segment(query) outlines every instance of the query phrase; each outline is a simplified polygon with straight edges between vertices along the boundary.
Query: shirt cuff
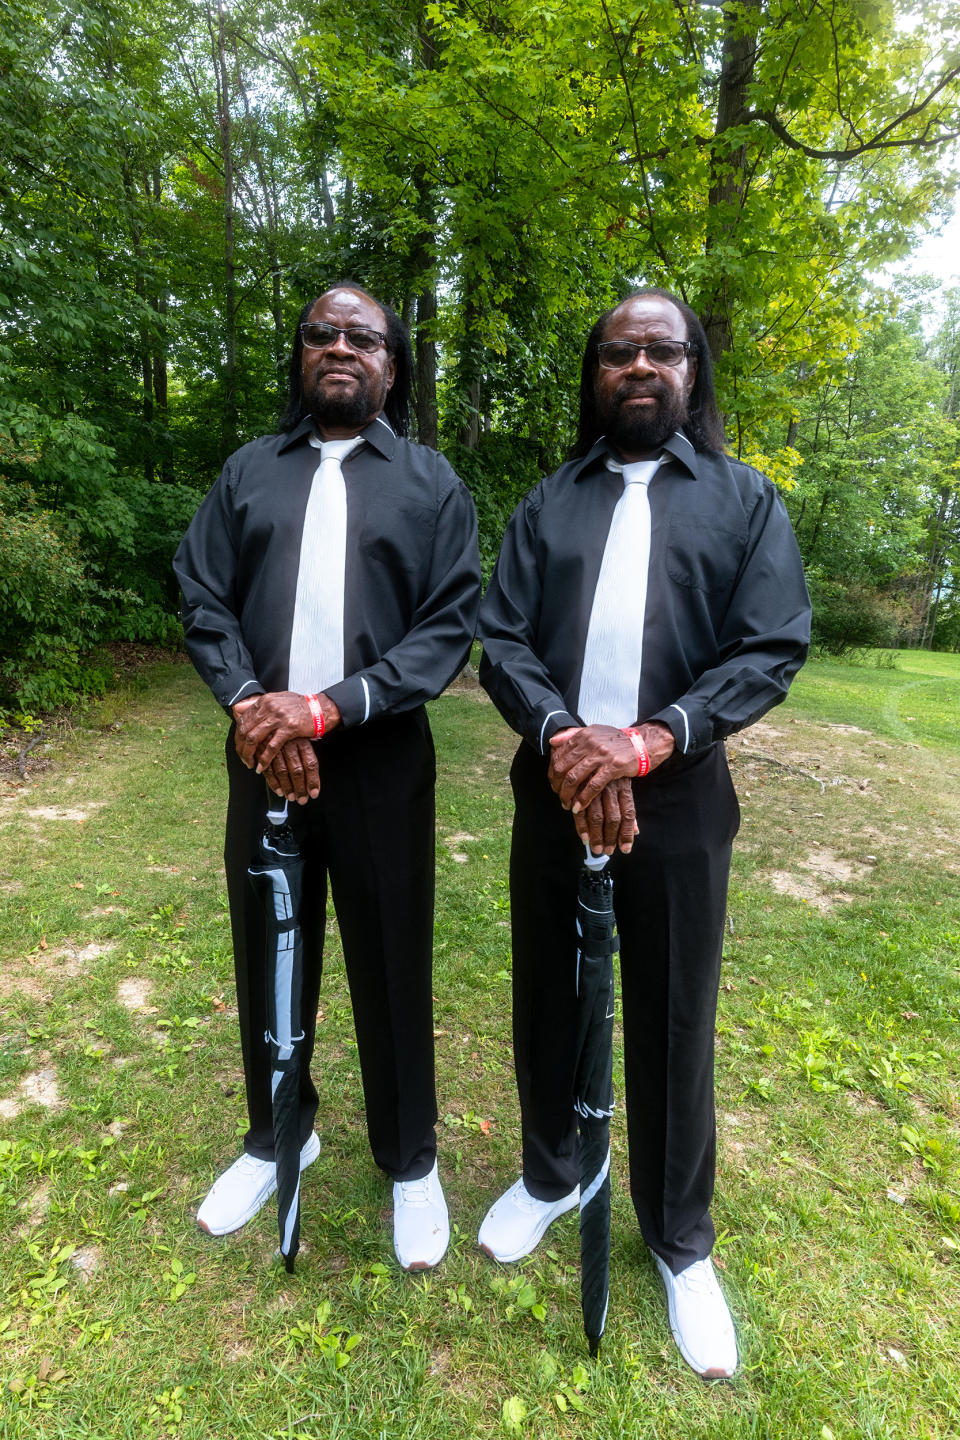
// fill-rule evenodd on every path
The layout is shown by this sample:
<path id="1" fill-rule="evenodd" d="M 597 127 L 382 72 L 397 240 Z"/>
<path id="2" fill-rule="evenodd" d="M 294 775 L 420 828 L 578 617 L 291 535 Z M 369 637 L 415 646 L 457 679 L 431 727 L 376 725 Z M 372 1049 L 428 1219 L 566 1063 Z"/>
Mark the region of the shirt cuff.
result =
<path id="1" fill-rule="evenodd" d="M 372 717 L 371 706 L 371 688 L 363 675 L 355 674 L 326 688 L 325 692 L 336 704 L 339 710 L 342 724 L 346 727 L 359 726 Z"/>
<path id="2" fill-rule="evenodd" d="M 580 727 L 581 723 L 577 718 L 564 709 L 549 711 L 543 715 L 536 740 L 539 749 L 542 754 L 548 754 L 550 738 L 563 729 Z"/>
<path id="3" fill-rule="evenodd" d="M 702 710 L 696 707 L 675 703 L 646 719 L 643 723 L 660 723 L 666 725 L 674 736 L 677 750 L 683 754 L 692 754 L 705 748 L 714 742 L 712 726 Z"/>
<path id="4" fill-rule="evenodd" d="M 215 696 L 224 709 L 230 712 L 234 704 L 241 700 L 250 699 L 257 695 L 265 693 L 262 685 L 254 678 L 245 678 L 241 675 L 232 675 L 216 682 Z"/>

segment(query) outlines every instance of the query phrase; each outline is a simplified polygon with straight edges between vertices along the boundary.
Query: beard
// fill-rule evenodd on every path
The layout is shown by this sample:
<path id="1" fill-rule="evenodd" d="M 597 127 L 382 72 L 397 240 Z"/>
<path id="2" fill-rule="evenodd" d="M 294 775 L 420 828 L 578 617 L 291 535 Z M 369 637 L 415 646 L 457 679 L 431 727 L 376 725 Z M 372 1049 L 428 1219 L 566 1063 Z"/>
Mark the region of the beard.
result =
<path id="1" fill-rule="evenodd" d="M 380 413 L 386 398 L 386 390 L 379 398 L 373 394 L 366 374 L 359 370 L 356 374 L 357 385 L 348 391 L 339 386 L 331 391 L 325 387 L 323 373 L 316 375 L 312 386 L 304 391 L 304 403 L 314 422 L 319 425 L 340 427 L 353 426 L 362 427 Z"/>
<path id="2" fill-rule="evenodd" d="M 597 405 L 602 434 L 622 453 L 641 453 L 658 449 L 671 434 L 682 427 L 688 416 L 687 396 L 654 377 L 641 384 L 625 379 L 607 400 Z M 625 409 L 625 402 L 634 395 L 652 396 L 657 404 L 649 407 Z"/>

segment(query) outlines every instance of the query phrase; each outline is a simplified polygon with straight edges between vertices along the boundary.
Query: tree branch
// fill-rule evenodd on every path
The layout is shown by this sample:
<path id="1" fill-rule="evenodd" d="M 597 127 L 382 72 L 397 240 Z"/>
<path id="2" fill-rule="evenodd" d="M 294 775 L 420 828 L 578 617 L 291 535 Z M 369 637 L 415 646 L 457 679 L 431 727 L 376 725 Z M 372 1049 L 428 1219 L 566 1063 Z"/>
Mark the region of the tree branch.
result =
<path id="1" fill-rule="evenodd" d="M 912 137 L 890 138 L 893 132 L 921 114 L 944 89 L 960 77 L 960 66 L 955 66 L 944 74 L 927 96 L 892 120 L 870 139 L 846 148 L 820 148 L 809 145 L 795 137 L 773 111 L 755 110 L 744 112 L 742 123 L 758 121 L 766 125 L 787 147 L 800 152 L 811 158 L 844 162 L 852 160 L 867 152 L 891 149 L 932 149 L 960 138 L 960 128 L 931 136 L 926 133 L 938 120 L 930 120 L 923 134 Z"/>

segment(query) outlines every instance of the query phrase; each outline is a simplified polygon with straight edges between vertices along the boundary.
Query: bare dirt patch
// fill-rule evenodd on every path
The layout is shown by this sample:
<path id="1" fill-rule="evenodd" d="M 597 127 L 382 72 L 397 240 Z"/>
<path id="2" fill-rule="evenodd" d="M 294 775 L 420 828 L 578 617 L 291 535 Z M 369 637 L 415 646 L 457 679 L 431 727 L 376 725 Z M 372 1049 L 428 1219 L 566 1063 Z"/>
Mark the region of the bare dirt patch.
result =
<path id="1" fill-rule="evenodd" d="M 133 976 L 121 979 L 117 988 L 117 1001 L 127 1009 L 148 1014 L 156 1014 L 158 1008 L 149 1004 L 153 991 L 153 981 L 146 977 Z"/>
<path id="2" fill-rule="evenodd" d="M 457 832 L 449 835 L 441 834 L 441 838 L 450 851 L 451 859 L 460 864 L 468 863 L 469 855 L 456 847 L 476 841 L 476 837 L 466 832 Z"/>
<path id="3" fill-rule="evenodd" d="M 727 750 L 745 821 L 736 847 L 742 855 L 756 850 L 759 838 L 776 859 L 764 878 L 773 888 L 823 910 L 851 898 L 841 890 L 845 884 L 865 883 L 875 863 L 906 863 L 935 857 L 943 870 L 960 873 L 960 829 L 955 822 L 960 806 L 960 775 L 937 749 L 895 744 L 859 726 L 817 722 L 785 713 L 776 725 L 761 722 L 727 741 Z"/>
<path id="4" fill-rule="evenodd" d="M 821 847 L 813 850 L 804 858 L 797 862 L 798 870 L 789 872 L 781 870 L 770 872 L 765 878 L 777 893 L 789 895 L 809 904 L 823 913 L 828 913 L 836 903 L 850 903 L 854 897 L 834 887 L 839 883 L 857 882 L 869 874 L 870 866 L 840 858 L 829 849 Z"/>
<path id="5" fill-rule="evenodd" d="M 491 704 L 489 698 L 479 683 L 477 672 L 471 662 L 454 678 L 442 695 L 465 695 Z"/>
<path id="6" fill-rule="evenodd" d="M 35 957 L 31 957 L 30 963 L 34 964 L 71 978 L 75 978 L 88 974 L 92 962 L 110 953 L 116 948 L 112 942 L 90 942 L 83 946 L 77 946 L 73 941 L 68 941 L 61 945 L 49 950 L 39 952 Z"/>
<path id="7" fill-rule="evenodd" d="M 840 896 L 827 896 L 812 877 L 804 878 L 792 872 L 774 871 L 760 877 L 765 879 L 776 893 L 790 896 L 816 909 L 822 913 L 827 913 L 832 910 Z M 843 899 L 850 900 L 849 895 Z"/>
<path id="8" fill-rule="evenodd" d="M 88 1246 L 75 1251 L 71 1257 L 71 1264 L 78 1273 L 82 1283 L 88 1283 L 102 1264 L 102 1255 L 98 1247 Z"/>
<path id="9" fill-rule="evenodd" d="M 837 856 L 827 849 L 818 849 L 811 852 L 802 863 L 803 867 L 824 880 L 846 882 L 859 880 L 869 873 L 869 866 L 843 859 Z"/>
<path id="10" fill-rule="evenodd" d="M 51 998 L 52 992 L 37 976 L 5 967 L 0 973 L 0 998 L 14 998 L 25 997 L 47 1003 Z"/>
<path id="11" fill-rule="evenodd" d="M 49 1209 L 51 1185 L 49 1181 L 45 1179 L 23 1204 L 23 1208 L 27 1221 L 31 1227 L 36 1227 L 45 1219 Z"/>
<path id="12" fill-rule="evenodd" d="M 15 1095 L 0 1101 L 0 1115 L 4 1118 L 13 1118 L 18 1115 L 25 1104 L 37 1104 L 48 1109 L 61 1109 L 63 1103 L 60 1097 L 56 1071 L 50 1067 L 29 1074 L 23 1078 Z"/>
<path id="13" fill-rule="evenodd" d="M 85 822 L 90 816 L 103 807 L 104 802 L 91 802 L 83 806 L 57 806 L 53 805 L 28 807 L 22 811 L 26 817 L 33 820 L 66 821 L 80 823 Z"/>

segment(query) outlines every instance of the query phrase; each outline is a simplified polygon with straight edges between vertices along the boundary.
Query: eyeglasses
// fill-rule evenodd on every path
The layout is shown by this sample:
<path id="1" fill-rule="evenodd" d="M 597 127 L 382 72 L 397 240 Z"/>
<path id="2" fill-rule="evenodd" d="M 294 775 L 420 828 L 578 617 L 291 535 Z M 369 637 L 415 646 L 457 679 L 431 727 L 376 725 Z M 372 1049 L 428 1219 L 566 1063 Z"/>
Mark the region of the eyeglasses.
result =
<path id="1" fill-rule="evenodd" d="M 335 344 L 338 336 L 343 335 L 351 349 L 361 353 L 372 353 L 386 343 L 386 337 L 382 333 L 372 329 L 361 327 L 340 328 L 324 322 L 306 322 L 299 325 L 303 344 L 308 349 L 323 349 Z"/>
<path id="2" fill-rule="evenodd" d="M 615 340 L 599 343 L 598 350 L 599 363 L 603 368 L 614 370 L 625 368 L 633 363 L 642 351 L 648 362 L 655 366 L 675 367 L 681 363 L 690 351 L 690 341 L 668 340 L 656 340 L 644 345 L 626 341 Z"/>

